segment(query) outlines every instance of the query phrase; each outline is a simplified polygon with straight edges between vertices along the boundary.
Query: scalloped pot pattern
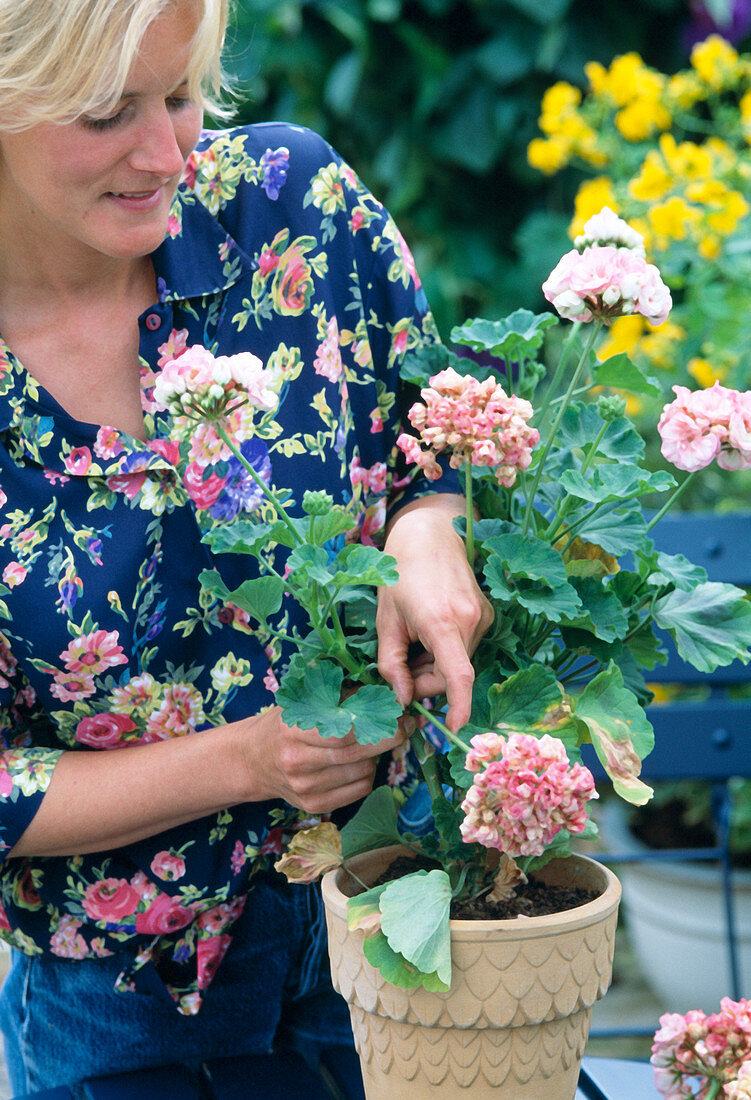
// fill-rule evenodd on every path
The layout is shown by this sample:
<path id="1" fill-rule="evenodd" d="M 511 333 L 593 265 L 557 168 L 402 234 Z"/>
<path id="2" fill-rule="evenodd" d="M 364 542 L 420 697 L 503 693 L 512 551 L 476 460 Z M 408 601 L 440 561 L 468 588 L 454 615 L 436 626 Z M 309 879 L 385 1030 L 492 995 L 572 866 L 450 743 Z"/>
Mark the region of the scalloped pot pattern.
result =
<path id="1" fill-rule="evenodd" d="M 422 988 L 407 990 L 388 984 L 362 955 L 362 932 L 349 932 L 346 921 L 347 891 L 353 881 L 343 869 L 328 873 L 323 880 L 334 985 L 349 1003 L 355 1039 L 361 1062 L 367 1100 L 453 1100 L 461 1095 L 477 1100 L 573 1100 L 593 1006 L 610 985 L 620 885 L 611 871 L 585 856 L 551 862 L 539 875 L 551 883 L 572 882 L 602 892 L 595 901 L 561 914 L 524 920 L 484 921 L 451 921 L 453 983 L 449 993 L 429 993 Z M 363 881 L 374 881 L 401 849 L 392 847 L 358 857 L 349 863 Z"/>

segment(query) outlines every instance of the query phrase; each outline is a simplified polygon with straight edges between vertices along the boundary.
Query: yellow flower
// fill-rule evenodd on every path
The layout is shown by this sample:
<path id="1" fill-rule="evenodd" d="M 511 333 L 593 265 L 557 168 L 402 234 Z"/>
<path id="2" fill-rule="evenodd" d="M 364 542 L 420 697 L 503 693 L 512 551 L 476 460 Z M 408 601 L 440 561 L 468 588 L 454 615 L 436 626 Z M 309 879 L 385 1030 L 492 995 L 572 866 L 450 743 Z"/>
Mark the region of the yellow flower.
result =
<path id="1" fill-rule="evenodd" d="M 547 88 L 542 97 L 541 108 L 543 116 L 559 116 L 577 107 L 581 101 L 582 97 L 581 91 L 576 87 L 564 81 L 560 81 Z"/>
<path id="2" fill-rule="evenodd" d="M 688 110 L 706 96 L 706 90 L 698 78 L 696 73 L 686 70 L 669 77 L 666 87 L 666 93 L 668 100 L 673 102 L 683 110 Z"/>
<path id="3" fill-rule="evenodd" d="M 606 90 L 617 106 L 624 106 L 640 95 L 641 86 L 647 72 L 646 68 L 640 56 L 635 52 L 630 52 L 615 58 L 611 64 L 606 83 Z"/>
<path id="4" fill-rule="evenodd" d="M 663 198 L 672 188 L 674 182 L 673 177 L 666 167 L 663 159 L 656 150 L 649 150 L 644 160 L 639 174 L 630 181 L 628 190 L 632 197 L 643 201 L 649 202 Z"/>
<path id="5" fill-rule="evenodd" d="M 616 214 L 620 211 L 616 200 L 612 182 L 607 176 L 600 176 L 583 182 L 580 186 L 575 199 L 575 214 L 568 231 L 572 239 L 583 231 L 584 224 L 592 216 L 597 213 L 605 206 L 609 206 Z"/>
<path id="6" fill-rule="evenodd" d="M 707 221 L 711 228 L 719 233 L 728 235 L 734 232 L 738 224 L 749 212 L 749 204 L 738 191 L 728 191 L 726 200 L 723 208 L 708 215 Z"/>
<path id="7" fill-rule="evenodd" d="M 584 70 L 589 82 L 589 89 L 592 94 L 596 96 L 601 95 L 607 91 L 608 83 L 608 73 L 604 66 L 599 62 L 593 61 L 585 64 Z"/>
<path id="8" fill-rule="evenodd" d="M 720 138 L 716 136 L 710 136 L 704 144 L 704 148 L 710 155 L 714 165 L 713 172 L 729 172 L 738 168 L 738 157 L 736 152 L 733 148 Z"/>
<path id="9" fill-rule="evenodd" d="M 694 207 L 689 205 L 681 198 L 677 196 L 671 196 L 666 202 L 652 206 L 648 211 L 648 218 L 656 237 L 666 243 L 661 243 L 659 247 L 665 247 L 668 240 L 684 240 L 690 228 L 696 225 L 701 219 L 701 213 Z"/>
<path id="10" fill-rule="evenodd" d="M 741 115 L 741 122 L 746 140 L 751 143 L 751 90 L 744 94 L 739 103 Z"/>
<path id="11" fill-rule="evenodd" d="M 661 369 L 671 369 L 675 364 L 677 345 L 684 339 L 686 334 L 683 328 L 671 321 L 666 321 L 662 325 L 654 327 L 650 326 L 642 341 L 640 349 L 642 354 L 652 365 Z"/>
<path id="12" fill-rule="evenodd" d="M 527 159 L 531 166 L 547 175 L 551 175 L 563 168 L 569 161 L 571 154 L 571 146 L 569 142 L 554 138 L 548 139 L 534 138 L 527 147 Z"/>
<path id="13" fill-rule="evenodd" d="M 598 360 L 603 361 L 613 356 L 624 353 L 633 357 L 638 349 L 642 337 L 646 329 L 647 322 L 641 315 L 634 314 L 630 315 L 624 315 L 615 319 L 607 331 L 607 336 L 597 350 Z"/>
<path id="14" fill-rule="evenodd" d="M 713 366 L 708 359 L 698 357 L 694 357 L 687 363 L 687 370 L 702 388 L 710 388 L 716 382 L 722 382 L 727 372 L 721 368 Z"/>
<path id="15" fill-rule="evenodd" d="M 666 164 L 676 177 L 680 177 L 688 179 L 702 179 L 711 175 L 713 170 L 712 160 L 707 146 L 700 146 L 693 142 L 685 141 L 677 144 L 672 134 L 662 134 L 659 139 L 659 147 Z"/>
<path id="16" fill-rule="evenodd" d="M 690 61 L 700 78 L 712 89 L 719 90 L 734 80 L 738 73 L 738 53 L 731 45 L 720 36 L 715 34 L 694 46 L 691 52 Z"/>
<path id="17" fill-rule="evenodd" d="M 718 258 L 722 251 L 722 244 L 720 238 L 713 234 L 707 234 L 700 239 L 697 245 L 697 252 L 705 259 L 712 260 Z"/>
<path id="18" fill-rule="evenodd" d="M 628 141 L 637 142 L 645 139 L 658 130 L 665 130 L 669 128 L 672 122 L 671 116 L 658 100 L 647 96 L 640 96 L 619 111 L 614 118 L 616 126 L 620 132 Z"/>

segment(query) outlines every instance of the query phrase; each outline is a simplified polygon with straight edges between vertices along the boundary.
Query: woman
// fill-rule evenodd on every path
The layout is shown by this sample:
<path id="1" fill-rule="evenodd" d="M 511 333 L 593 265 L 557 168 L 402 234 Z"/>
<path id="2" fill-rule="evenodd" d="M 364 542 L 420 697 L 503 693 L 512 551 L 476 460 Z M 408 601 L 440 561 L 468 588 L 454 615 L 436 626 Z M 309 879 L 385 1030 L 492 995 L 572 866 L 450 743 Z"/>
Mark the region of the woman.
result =
<path id="1" fill-rule="evenodd" d="M 347 1041 L 349 1024 L 327 981 L 318 894 L 290 889 L 271 871 L 279 829 L 295 808 L 316 814 L 347 806 L 370 791 L 379 754 L 403 751 L 399 737 L 374 747 L 326 740 L 283 724 L 272 691 L 285 657 L 232 605 L 205 605 L 197 578 L 211 557 L 201 541 L 202 523 L 249 505 L 242 480 L 198 484 L 189 500 L 171 462 L 173 455 L 151 393 L 155 371 L 187 345 L 202 343 L 221 355 L 249 349 L 276 368 L 282 383 L 274 437 L 253 456 L 279 486 L 325 488 L 350 507 L 364 537 L 376 537 L 391 506 L 385 546 L 399 561 L 400 584 L 382 592 L 378 615 L 380 668 L 406 706 L 413 697 L 446 692 L 455 729 L 468 718 L 472 677 L 469 656 L 490 619 L 450 522 L 463 506 L 453 494 L 419 497 L 425 487 L 394 482 L 398 366 L 405 351 L 433 338 L 432 324 L 407 249 L 384 211 L 324 141 L 295 127 L 271 125 L 201 135 L 202 110 L 216 92 L 227 0 L 0 0 L 0 502 L 3 597 L 0 804 L 5 859 L 0 872 L 0 933 L 16 950 L 0 1003 L 8 1063 L 15 1091 L 32 1091 L 134 1066 L 267 1049 L 284 1034 L 295 1040 Z M 214 563 L 232 587 L 247 575 L 248 563 L 223 555 Z M 418 642 L 425 656 L 410 667 L 406 654 Z"/>

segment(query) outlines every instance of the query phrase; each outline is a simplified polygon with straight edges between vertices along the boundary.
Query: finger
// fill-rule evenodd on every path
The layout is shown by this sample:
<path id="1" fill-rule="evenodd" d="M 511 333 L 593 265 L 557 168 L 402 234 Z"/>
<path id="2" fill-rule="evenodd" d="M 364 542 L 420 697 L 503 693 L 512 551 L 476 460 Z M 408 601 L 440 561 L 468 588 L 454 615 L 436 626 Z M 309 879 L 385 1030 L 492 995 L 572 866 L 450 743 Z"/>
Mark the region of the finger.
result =
<path id="1" fill-rule="evenodd" d="M 433 653 L 436 678 L 442 677 L 448 706 L 446 725 L 454 732 L 467 722 L 471 713 L 472 691 L 474 680 L 474 671 L 463 640 L 456 629 L 453 633 L 444 635 L 438 643 L 434 645 Z"/>
<path id="2" fill-rule="evenodd" d="M 414 684 L 408 661 L 409 655 L 410 638 L 404 621 L 381 600 L 377 621 L 378 643 L 377 665 L 379 673 L 394 691 L 401 706 L 407 707 L 414 697 Z"/>

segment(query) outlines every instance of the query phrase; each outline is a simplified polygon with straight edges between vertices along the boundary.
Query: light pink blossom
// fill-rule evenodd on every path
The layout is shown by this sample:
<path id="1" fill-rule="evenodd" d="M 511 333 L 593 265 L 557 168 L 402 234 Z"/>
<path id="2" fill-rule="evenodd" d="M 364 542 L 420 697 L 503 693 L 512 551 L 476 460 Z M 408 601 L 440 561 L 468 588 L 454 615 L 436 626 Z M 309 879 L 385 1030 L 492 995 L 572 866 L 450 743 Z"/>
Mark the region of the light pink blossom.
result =
<path id="1" fill-rule="evenodd" d="M 398 437 L 397 444 L 409 461 L 416 463 L 430 480 L 439 478 L 442 472 L 435 455 L 448 450 L 451 468 L 458 468 L 468 462 L 478 466 L 492 467 L 501 486 L 512 487 L 518 472 L 530 466 L 532 450 L 539 440 L 539 432 L 527 424 L 533 413 L 532 404 L 513 395 L 509 397 L 493 377 L 481 382 L 471 376 L 463 376 L 449 368 L 430 378 L 430 387 L 421 389 L 421 401 L 413 405 L 407 415 L 420 438 L 404 433 Z"/>
<path id="2" fill-rule="evenodd" d="M 177 438 L 191 439 L 190 460 L 202 466 L 221 460 L 228 460 L 231 453 L 219 434 L 218 426 L 239 443 L 251 437 L 255 432 L 254 415 L 258 410 L 265 412 L 275 408 L 278 402 L 278 379 L 272 371 L 265 369 L 260 359 L 248 352 L 216 357 L 206 348 L 200 345 L 185 346 L 175 337 L 175 358 L 166 360 L 154 383 L 154 404 L 157 409 L 170 411 L 173 416 L 172 434 Z"/>
<path id="3" fill-rule="evenodd" d="M 680 1100 L 684 1097 L 702 1098 L 721 1095 L 732 1100 L 751 1100 L 751 1002 L 744 1000 L 736 1002 L 723 997 L 719 1012 L 708 1016 L 698 1010 L 691 1010 L 684 1015 L 668 1013 L 660 1017 L 660 1027 L 654 1037 L 651 1060 L 655 1073 L 655 1084 L 658 1091 L 669 1100 Z"/>
<path id="4" fill-rule="evenodd" d="M 671 296 L 657 269 L 631 248 L 595 244 L 579 252 L 575 248 L 563 256 L 542 287 L 545 296 L 564 319 L 588 322 L 597 318 L 607 321 L 625 314 L 641 313 L 651 324 L 659 325 L 666 319 L 672 306 Z"/>
<path id="5" fill-rule="evenodd" d="M 473 783 L 462 804 L 466 816 L 460 827 L 465 843 L 476 842 L 502 851 L 511 857 L 540 855 L 562 828 L 574 833 L 581 832 L 587 822 L 585 802 L 597 797 L 591 772 L 581 764 L 570 765 L 563 742 L 547 734 L 539 738 L 528 734 L 512 732 L 505 739 L 494 732 L 473 736 L 468 759 L 470 770 L 477 771 Z"/>
<path id="6" fill-rule="evenodd" d="M 707 467 L 714 459 L 721 468 L 730 470 L 751 468 L 751 391 L 741 392 L 726 388 L 717 382 L 710 388 L 694 391 L 678 385 L 673 387 L 676 398 L 664 407 L 658 424 L 662 455 L 679 469 L 692 472 Z"/>

